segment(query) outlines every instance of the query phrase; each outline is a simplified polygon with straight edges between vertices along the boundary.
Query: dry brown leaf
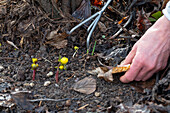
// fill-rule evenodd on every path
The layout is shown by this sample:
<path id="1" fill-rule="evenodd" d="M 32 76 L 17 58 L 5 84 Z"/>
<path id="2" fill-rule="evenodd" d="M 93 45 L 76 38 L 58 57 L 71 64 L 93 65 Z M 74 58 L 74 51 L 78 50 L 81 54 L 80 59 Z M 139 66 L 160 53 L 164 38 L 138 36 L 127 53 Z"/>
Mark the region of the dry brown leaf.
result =
<path id="1" fill-rule="evenodd" d="M 58 33 L 58 29 L 57 31 L 53 31 L 47 36 L 47 40 L 50 40 L 45 43 L 48 44 L 49 44 L 57 48 L 58 49 L 60 49 L 66 47 L 66 46 L 68 42 L 68 41 L 64 39 L 68 36 L 68 34 L 64 32 L 62 33 Z"/>
<path id="2" fill-rule="evenodd" d="M 109 82 L 112 82 L 113 81 L 112 70 L 113 69 L 110 70 L 105 73 L 99 73 L 97 77 L 99 78 L 103 78 L 105 80 Z"/>
<path id="3" fill-rule="evenodd" d="M 146 14 L 144 10 L 143 9 L 137 12 L 138 14 L 137 23 L 136 24 L 138 28 L 141 32 L 145 32 L 148 28 L 150 28 L 152 24 L 151 23 Z"/>
<path id="4" fill-rule="evenodd" d="M 87 72 L 93 75 L 96 75 L 100 73 L 104 73 L 108 71 L 108 70 L 103 67 L 99 67 L 93 70 L 89 71 L 87 71 Z"/>
<path id="5" fill-rule="evenodd" d="M 91 77 L 87 77 L 83 79 L 74 84 L 73 87 L 74 90 L 80 92 L 80 93 L 89 94 L 93 93 L 96 89 L 96 80 Z"/>
<path id="6" fill-rule="evenodd" d="M 118 73 L 125 72 L 130 69 L 130 64 L 121 66 L 113 67 L 112 70 L 112 74 Z"/>
<path id="7" fill-rule="evenodd" d="M 101 32 L 106 32 L 107 30 L 106 26 L 101 22 L 98 22 L 98 25 Z"/>
<path id="8" fill-rule="evenodd" d="M 103 67 L 99 67 L 94 70 L 90 71 L 87 72 L 93 75 L 97 75 L 98 78 L 102 78 L 107 81 L 109 82 L 113 81 L 112 70 L 108 70 L 107 68 Z"/>

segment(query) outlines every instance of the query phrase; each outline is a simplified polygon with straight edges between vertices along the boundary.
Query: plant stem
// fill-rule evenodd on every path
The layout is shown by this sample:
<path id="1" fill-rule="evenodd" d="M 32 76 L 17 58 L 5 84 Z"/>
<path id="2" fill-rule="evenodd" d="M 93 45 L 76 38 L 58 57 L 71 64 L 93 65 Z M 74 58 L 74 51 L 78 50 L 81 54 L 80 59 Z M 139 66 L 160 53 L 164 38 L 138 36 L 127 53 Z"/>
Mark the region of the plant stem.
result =
<path id="1" fill-rule="evenodd" d="M 59 67 L 61 64 L 61 62 L 60 62 L 57 67 L 57 71 L 55 75 L 55 78 L 57 84 L 58 82 L 59 71 Z"/>
<path id="2" fill-rule="evenodd" d="M 35 70 L 34 68 L 33 73 L 32 77 L 33 77 L 32 79 L 34 82 L 35 78 L 36 68 Z"/>
<path id="3" fill-rule="evenodd" d="M 58 83 L 58 78 L 59 72 L 59 68 L 58 66 L 57 71 L 55 77 L 56 83 Z"/>
<path id="4" fill-rule="evenodd" d="M 91 55 L 93 56 L 95 50 L 96 42 L 98 41 L 95 41 L 95 43 L 93 47 L 92 54 Z"/>

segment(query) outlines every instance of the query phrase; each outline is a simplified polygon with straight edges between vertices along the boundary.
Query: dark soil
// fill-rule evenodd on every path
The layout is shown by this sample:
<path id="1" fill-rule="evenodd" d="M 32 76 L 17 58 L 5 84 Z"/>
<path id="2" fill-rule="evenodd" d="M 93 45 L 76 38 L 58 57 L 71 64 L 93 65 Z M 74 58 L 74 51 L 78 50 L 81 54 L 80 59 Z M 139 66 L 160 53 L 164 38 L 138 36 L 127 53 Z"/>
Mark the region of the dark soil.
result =
<path id="1" fill-rule="evenodd" d="M 68 40 L 67 46 L 61 49 L 57 49 L 49 44 L 46 44 L 46 36 L 53 30 L 59 29 L 58 33 L 68 31 L 76 25 L 79 24 L 73 19 L 71 20 L 66 18 L 58 20 L 52 19 L 51 16 L 43 12 L 36 3 L 31 3 L 12 0 L 4 6 L 5 12 L 0 14 L 0 40 L 1 44 L 0 51 L 0 65 L 4 67 L 0 72 L 0 86 L 1 86 L 5 83 L 9 84 L 4 87 L 0 87 L 0 92 L 1 94 L 10 93 L 16 91 L 31 91 L 29 98 L 30 100 L 43 98 L 56 99 L 66 99 L 58 102 L 50 101 L 44 101 L 30 102 L 34 106 L 33 108 L 23 109 L 23 104 L 29 105 L 23 102 L 19 104 L 15 101 L 16 105 L 12 107 L 1 107 L 0 112 L 20 112 L 37 111 L 61 112 L 115 112 L 121 109 L 117 106 L 121 104 L 127 106 L 131 106 L 137 103 L 142 105 L 149 102 L 159 104 L 163 104 L 160 102 L 151 100 L 152 90 L 145 87 L 140 92 L 134 89 L 131 85 L 136 85 L 139 83 L 124 84 L 119 81 L 119 77 L 124 73 L 113 75 L 113 82 L 108 82 L 102 79 L 97 78 L 97 76 L 89 74 L 87 71 L 94 69 L 101 66 L 97 59 L 99 53 L 105 53 L 104 55 L 108 54 L 113 51 L 109 50 L 114 47 L 119 49 L 126 48 L 124 53 L 119 54 L 122 56 L 113 55 L 110 60 L 101 59 L 102 63 L 111 66 L 115 66 L 121 62 L 126 56 L 135 42 L 139 37 L 135 38 L 119 38 L 112 40 L 106 39 L 113 35 L 118 29 L 116 22 L 121 19 L 121 16 L 113 17 L 114 22 L 105 17 L 107 16 L 102 16 L 100 20 L 108 29 L 106 32 L 102 32 L 97 25 L 90 42 L 91 48 L 87 55 L 86 40 L 88 34 L 83 26 L 78 29 L 65 39 Z M 73 84 L 86 77 L 93 77 L 97 83 L 95 92 L 89 95 L 80 93 L 73 90 Z M 60 55 L 69 59 L 65 70 L 60 70 L 59 75 L 59 81 L 56 86 L 55 75 L 57 69 L 55 68 L 58 64 L 58 60 Z M 38 64 L 39 66 L 36 71 L 35 81 L 32 81 L 32 75 L 33 71 L 31 68 L 32 58 L 38 58 Z M 128 27 L 128 29 L 137 30 L 135 24 L 136 20 L 134 19 Z M 73 46 L 77 46 L 80 48 L 74 58 L 72 57 L 75 51 Z M 15 49 L 14 47 L 7 43 L 7 41 L 13 42 L 20 49 Z M 91 55 L 93 46 L 95 41 L 97 41 L 95 51 L 93 56 Z M 44 81 L 51 81 L 50 85 L 44 87 Z M 54 74 L 48 78 L 47 75 L 51 70 Z M 34 86 L 26 86 L 25 83 L 34 83 Z M 169 92 L 162 97 L 168 99 Z M 121 32 L 126 36 L 130 36 L 130 33 Z M 87 104 L 89 104 L 83 109 L 79 110 L 79 108 Z M 114 15 L 114 14 L 107 10 L 107 14 Z M 151 79 L 155 81 L 155 76 Z M 162 96 L 162 91 L 158 94 Z M 138 33 L 140 37 L 143 34 Z M 103 34 L 106 38 L 102 38 Z M 159 73 L 160 77 L 163 73 Z M 158 88 L 159 84 L 154 88 Z M 23 37 L 23 43 L 21 41 Z M 97 93 L 100 95 L 95 95 Z"/>

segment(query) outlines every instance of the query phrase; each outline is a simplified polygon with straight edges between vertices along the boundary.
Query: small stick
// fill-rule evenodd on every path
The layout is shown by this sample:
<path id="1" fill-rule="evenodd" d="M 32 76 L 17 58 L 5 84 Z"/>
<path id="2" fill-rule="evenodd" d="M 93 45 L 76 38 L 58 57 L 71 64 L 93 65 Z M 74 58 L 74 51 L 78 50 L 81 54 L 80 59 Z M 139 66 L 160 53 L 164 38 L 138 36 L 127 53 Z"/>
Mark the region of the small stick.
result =
<path id="1" fill-rule="evenodd" d="M 42 99 L 38 99 L 30 100 L 27 100 L 31 102 L 44 101 L 52 101 L 57 102 L 69 100 L 79 100 L 81 98 L 77 98 L 69 99 L 71 98 L 58 99 L 53 99 L 46 98 Z"/>
<path id="2" fill-rule="evenodd" d="M 112 39 L 116 37 L 123 31 L 123 28 L 125 28 L 131 21 L 133 16 L 133 14 L 131 14 L 128 20 L 125 24 L 126 25 L 122 26 L 124 27 L 119 29 L 119 31 L 118 31 L 110 38 L 108 39 Z"/>
<path id="3" fill-rule="evenodd" d="M 19 49 L 13 42 L 6 40 L 6 42 L 14 47 L 14 48 Z"/>

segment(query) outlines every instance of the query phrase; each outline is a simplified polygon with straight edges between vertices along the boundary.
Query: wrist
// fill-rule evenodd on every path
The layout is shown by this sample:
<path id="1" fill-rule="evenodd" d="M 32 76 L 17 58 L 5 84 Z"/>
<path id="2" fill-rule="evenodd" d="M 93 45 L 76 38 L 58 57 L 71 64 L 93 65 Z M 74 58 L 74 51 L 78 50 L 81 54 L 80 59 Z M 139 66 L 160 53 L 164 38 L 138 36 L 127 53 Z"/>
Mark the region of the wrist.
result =
<path id="1" fill-rule="evenodd" d="M 163 29 L 165 32 L 169 32 L 170 26 L 170 22 L 164 15 L 158 19 L 153 26 L 153 27 L 162 31 Z"/>

